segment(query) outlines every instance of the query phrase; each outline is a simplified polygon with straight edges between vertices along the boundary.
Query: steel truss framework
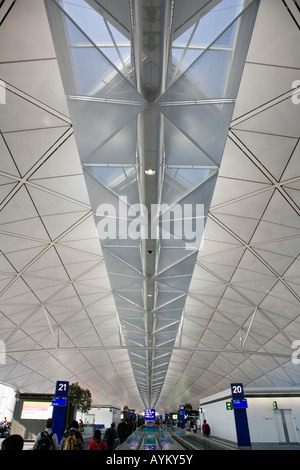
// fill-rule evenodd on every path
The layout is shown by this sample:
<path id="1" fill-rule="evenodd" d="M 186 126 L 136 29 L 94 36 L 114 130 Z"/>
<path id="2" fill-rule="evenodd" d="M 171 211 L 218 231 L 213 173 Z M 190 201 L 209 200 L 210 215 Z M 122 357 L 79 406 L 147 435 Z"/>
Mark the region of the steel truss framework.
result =
<path id="1" fill-rule="evenodd" d="M 293 85 L 300 67 L 293 48 L 300 31 L 285 2 L 239 2 L 185 2 L 132 2 L 78 1 L 45 0 L 30 8 L 30 0 L 5 6 L 0 34 L 4 46 L 1 61 L 1 85 L 5 92 L 5 110 L 1 122 L 1 335 L 8 354 L 0 369 L 1 381 L 25 390 L 50 392 L 57 377 L 80 382 L 91 389 L 96 401 L 166 408 L 221 390 L 234 380 L 258 386 L 299 385 L 299 369 L 291 361 L 291 346 L 299 331 L 299 276 L 297 268 L 299 247 L 299 108 Z M 201 203 L 204 208 L 204 241 L 199 248 L 179 238 L 139 239 L 119 233 L 119 238 L 99 241 L 96 227 L 103 219 L 98 207 L 104 202 L 117 208 L 121 197 L 129 205 L 140 203 L 150 209 L 152 204 L 164 203 L 170 206 Z M 18 37 L 28 37 L 20 50 L 8 31 L 18 29 Z M 278 22 L 286 33 L 279 44 L 272 44 Z M 34 11 L 41 22 L 33 28 L 30 11 Z M 145 175 L 147 168 L 155 169 L 155 175 Z M 95 23 L 106 33 L 100 38 Z M 118 212 L 115 221 L 121 224 Z"/>

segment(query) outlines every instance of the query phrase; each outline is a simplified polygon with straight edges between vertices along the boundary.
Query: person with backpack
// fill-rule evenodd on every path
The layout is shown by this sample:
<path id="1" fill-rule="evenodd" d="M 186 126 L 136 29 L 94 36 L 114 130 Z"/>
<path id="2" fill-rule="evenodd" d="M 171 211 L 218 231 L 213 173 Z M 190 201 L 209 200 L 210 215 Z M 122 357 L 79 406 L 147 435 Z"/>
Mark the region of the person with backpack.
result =
<path id="1" fill-rule="evenodd" d="M 100 429 L 95 429 L 94 432 L 93 439 L 89 444 L 88 450 L 105 450 L 107 449 L 107 445 L 106 444 L 101 438 L 101 433 Z"/>
<path id="2" fill-rule="evenodd" d="M 116 428 L 115 430 L 116 423 L 114 422 L 112 422 L 110 428 L 107 428 L 104 434 L 104 441 L 106 442 L 107 446 L 107 450 L 115 450 L 116 446 L 116 440 L 118 440 L 118 434 Z"/>
<path id="3" fill-rule="evenodd" d="M 54 419 L 50 418 L 46 421 L 46 426 L 45 431 L 39 433 L 36 437 L 35 444 L 34 442 L 33 450 L 59 450 L 58 441 L 57 435 L 52 431 L 53 425 L 53 420 Z"/>
<path id="4" fill-rule="evenodd" d="M 205 419 L 203 422 L 202 429 L 202 431 L 204 435 L 209 436 L 210 434 L 210 427 L 208 423 L 207 423 Z"/>
<path id="5" fill-rule="evenodd" d="M 64 434 L 60 443 L 60 450 L 84 450 L 84 443 L 83 438 L 81 433 L 78 429 L 78 423 L 75 419 L 70 425 L 69 428 Z"/>

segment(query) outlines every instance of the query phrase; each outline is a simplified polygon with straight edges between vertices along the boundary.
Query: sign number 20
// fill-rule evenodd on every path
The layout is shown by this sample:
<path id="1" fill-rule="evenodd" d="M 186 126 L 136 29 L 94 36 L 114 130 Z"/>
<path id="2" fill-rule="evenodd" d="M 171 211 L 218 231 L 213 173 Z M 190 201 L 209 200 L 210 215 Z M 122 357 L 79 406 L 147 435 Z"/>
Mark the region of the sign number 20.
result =
<path id="1" fill-rule="evenodd" d="M 232 389 L 232 392 L 235 394 L 241 394 L 243 390 L 241 385 L 234 385 Z"/>

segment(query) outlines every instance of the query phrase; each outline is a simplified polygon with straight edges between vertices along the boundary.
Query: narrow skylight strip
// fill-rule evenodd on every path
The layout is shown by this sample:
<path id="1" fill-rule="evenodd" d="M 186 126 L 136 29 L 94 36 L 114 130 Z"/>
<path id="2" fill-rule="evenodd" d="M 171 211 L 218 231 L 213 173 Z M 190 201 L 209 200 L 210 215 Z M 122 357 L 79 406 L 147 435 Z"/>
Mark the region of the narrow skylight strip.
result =
<path id="1" fill-rule="evenodd" d="M 159 102 L 160 106 L 175 106 L 196 105 L 217 104 L 226 104 L 235 103 L 237 99 L 231 98 L 215 98 L 211 99 L 202 100 L 204 99 L 187 100 L 181 101 L 163 102 Z"/>
<path id="2" fill-rule="evenodd" d="M 124 100 L 120 100 L 109 98 L 102 97 L 98 97 L 79 95 L 66 95 L 67 99 L 72 100 L 83 101 L 98 102 L 115 104 L 119 104 L 137 106 L 141 106 L 141 102 Z"/>

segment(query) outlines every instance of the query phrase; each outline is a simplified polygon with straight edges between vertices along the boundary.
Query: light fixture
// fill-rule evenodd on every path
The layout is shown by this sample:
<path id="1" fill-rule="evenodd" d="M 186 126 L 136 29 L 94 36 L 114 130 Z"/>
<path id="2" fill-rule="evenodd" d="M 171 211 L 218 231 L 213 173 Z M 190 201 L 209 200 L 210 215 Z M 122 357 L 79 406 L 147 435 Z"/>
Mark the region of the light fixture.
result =
<path id="1" fill-rule="evenodd" d="M 146 169 L 145 172 L 146 175 L 151 175 L 149 176 L 155 175 L 156 171 L 154 169 L 148 168 L 150 169 Z"/>

